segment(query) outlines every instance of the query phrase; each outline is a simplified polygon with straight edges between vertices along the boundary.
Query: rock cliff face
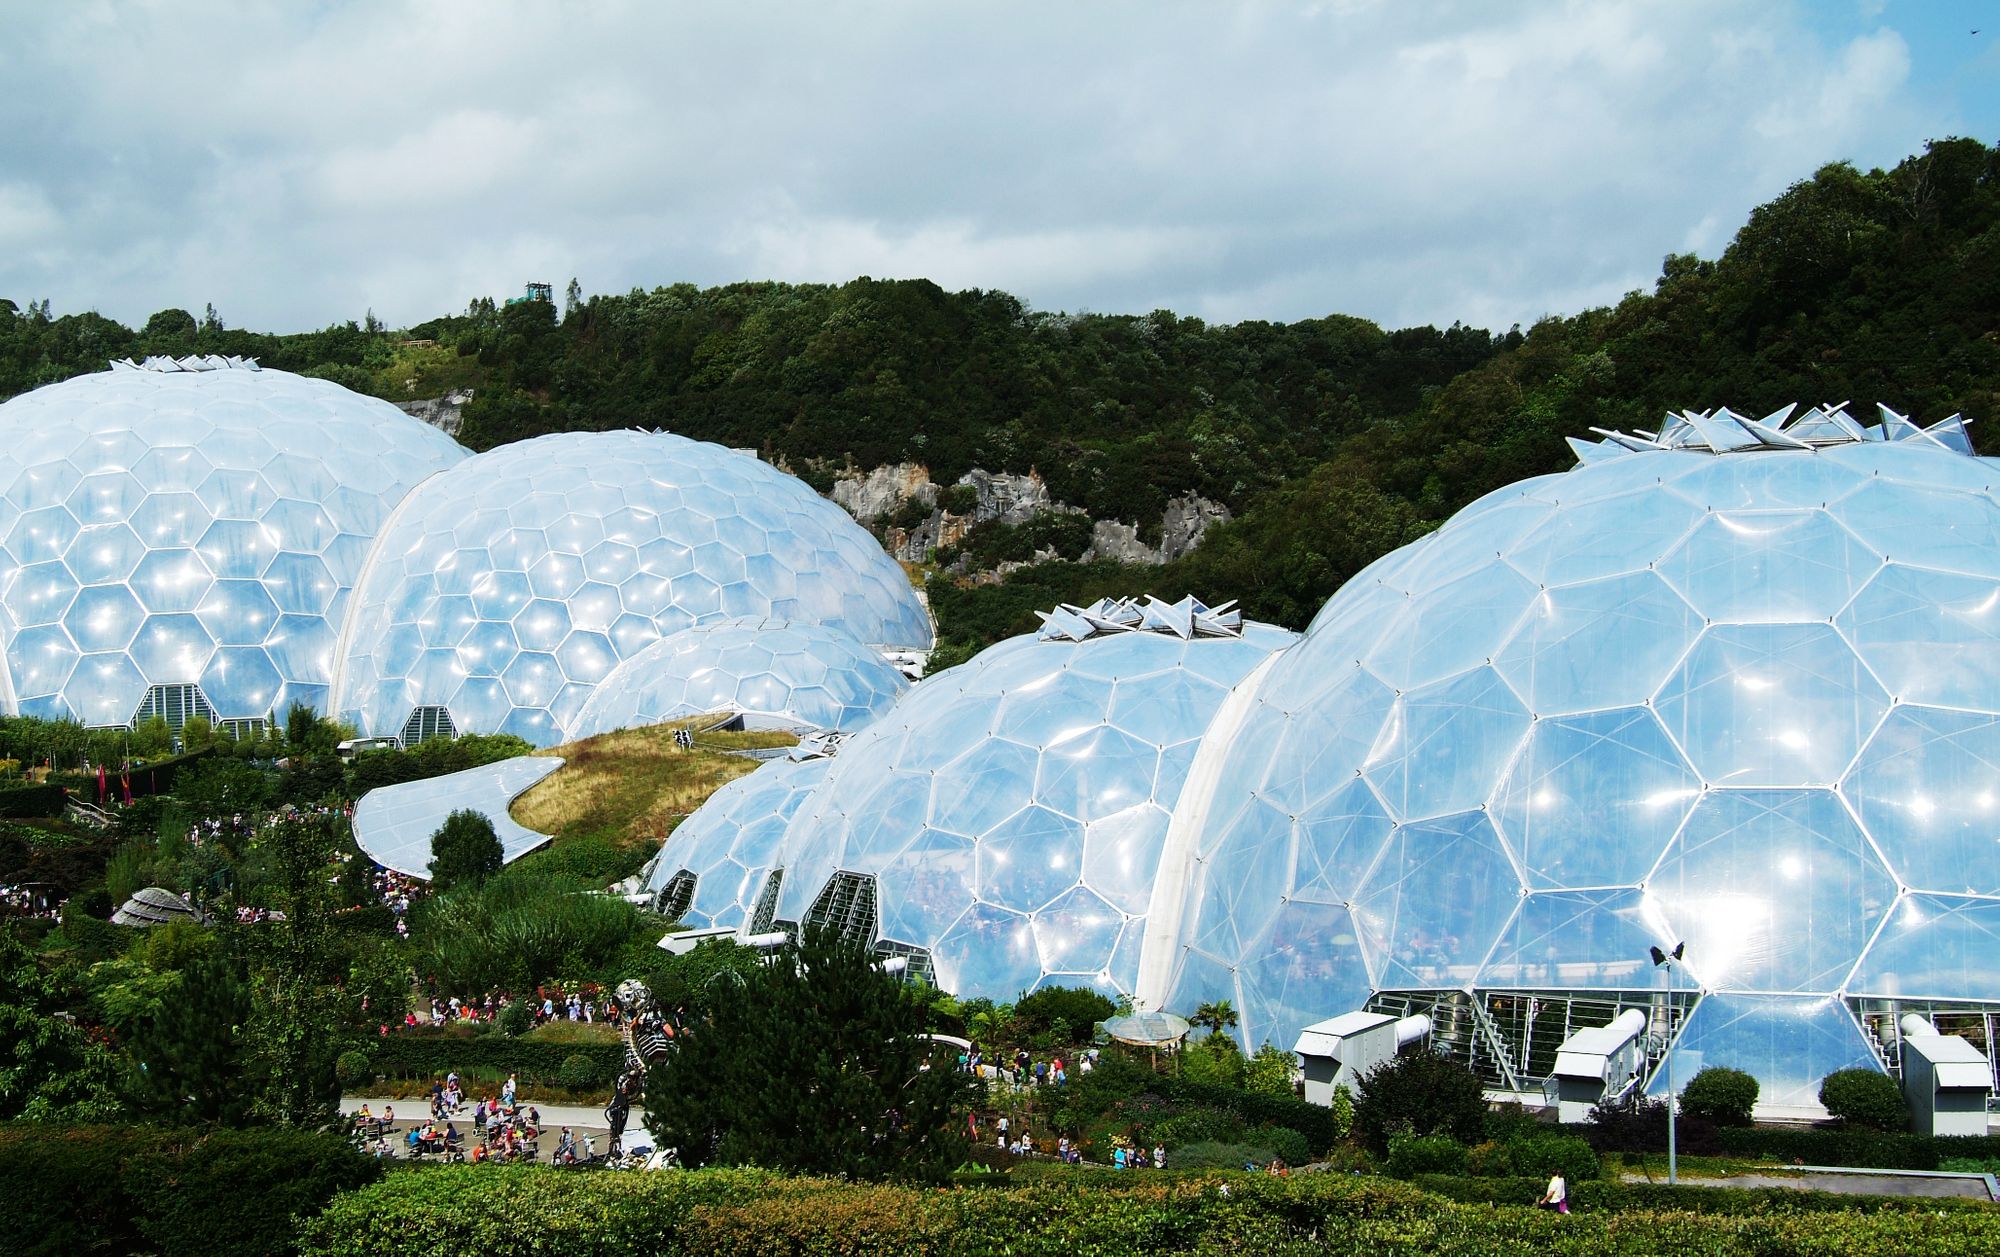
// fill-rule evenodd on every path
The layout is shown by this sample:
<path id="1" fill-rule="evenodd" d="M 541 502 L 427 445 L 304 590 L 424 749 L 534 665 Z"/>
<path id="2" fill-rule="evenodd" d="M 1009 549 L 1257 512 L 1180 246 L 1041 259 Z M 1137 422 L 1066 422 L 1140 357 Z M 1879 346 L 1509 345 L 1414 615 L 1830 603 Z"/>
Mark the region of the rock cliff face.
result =
<path id="1" fill-rule="evenodd" d="M 1082 509 L 1055 500 L 1038 475 L 998 474 L 974 468 L 947 490 L 932 482 L 924 466 L 904 462 L 835 481 L 831 497 L 859 521 L 878 529 L 891 553 L 904 561 L 923 561 L 933 550 L 957 543 L 975 526 L 991 522 L 1018 526 L 1042 514 L 1080 514 Z M 1096 520 L 1084 560 L 1105 559 L 1137 563 L 1165 563 L 1192 551 L 1208 528 L 1231 518 L 1226 506 L 1191 493 L 1170 501 L 1162 517 L 1161 542 L 1157 547 L 1145 544 L 1136 525 L 1122 520 Z M 1020 563 L 1001 564 L 1001 574 Z"/>
<path id="2" fill-rule="evenodd" d="M 884 516 L 898 512 L 907 502 L 916 501 L 927 507 L 934 506 L 939 491 L 930 480 L 927 469 L 918 464 L 904 463 L 877 467 L 863 476 L 837 480 L 833 486 L 832 499 L 863 524 L 870 524 Z"/>
<path id="3" fill-rule="evenodd" d="M 449 436 L 456 437 L 462 424 L 464 408 L 473 397 L 473 389 L 464 389 L 439 398 L 408 402 L 394 403 L 404 412 L 436 427 Z"/>

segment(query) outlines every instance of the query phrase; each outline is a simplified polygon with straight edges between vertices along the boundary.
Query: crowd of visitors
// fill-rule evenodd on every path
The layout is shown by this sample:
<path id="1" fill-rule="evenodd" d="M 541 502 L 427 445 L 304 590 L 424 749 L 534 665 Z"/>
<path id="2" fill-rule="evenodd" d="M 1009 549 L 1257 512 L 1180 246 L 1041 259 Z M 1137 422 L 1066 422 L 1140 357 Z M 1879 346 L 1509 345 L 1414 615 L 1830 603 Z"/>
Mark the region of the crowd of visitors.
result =
<path id="1" fill-rule="evenodd" d="M 44 884 L 19 885 L 11 884 L 0 884 L 0 913 L 43 919 L 58 919 L 66 899 L 58 887 Z"/>
<path id="2" fill-rule="evenodd" d="M 621 1025 L 626 1016 L 615 994 L 609 993 L 595 983 L 586 983 L 567 991 L 559 985 L 539 985 L 528 999 L 535 1026 L 560 1021 Z M 400 1024 L 403 1029 L 413 1030 L 423 1026 L 436 1027 L 462 1023 L 494 1022 L 517 997 L 507 991 L 491 991 L 472 999 L 437 992 L 435 983 L 427 982 L 421 985 L 429 991 L 427 1015 L 414 1008 L 406 1012 Z M 379 1032 L 387 1036 L 391 1027 L 385 1022 Z"/>
<path id="3" fill-rule="evenodd" d="M 432 1086 L 427 1115 L 399 1132 L 394 1106 L 388 1104 L 378 1116 L 365 1102 L 350 1119 L 353 1131 L 366 1149 L 381 1157 L 401 1156 L 416 1159 L 438 1157 L 452 1161 L 537 1161 L 544 1126 L 537 1107 L 519 1101 L 517 1076 L 511 1075 L 498 1091 L 472 1103 L 469 1115 L 459 1076 L 454 1072 Z M 579 1157 L 577 1142 L 567 1126 L 562 1128 L 551 1161 L 574 1163 Z M 595 1154 L 587 1136 L 580 1152 L 583 1160 Z M 460 1120 L 467 1124 L 461 1133 Z"/>
<path id="4" fill-rule="evenodd" d="M 997 1063 L 988 1061 L 980 1048 L 976 1045 L 957 1055 L 958 1068 L 987 1080 L 1009 1082 L 1018 1087 L 1064 1086 L 1069 1081 L 1069 1068 L 1062 1056 L 1056 1055 L 1046 1060 L 1037 1060 L 1025 1049 L 1017 1049 L 1011 1058 L 1003 1058 Z M 1099 1057 L 1099 1049 L 1089 1048 L 1079 1053 L 1075 1063 L 1080 1074 L 1087 1074 L 1093 1070 Z"/>

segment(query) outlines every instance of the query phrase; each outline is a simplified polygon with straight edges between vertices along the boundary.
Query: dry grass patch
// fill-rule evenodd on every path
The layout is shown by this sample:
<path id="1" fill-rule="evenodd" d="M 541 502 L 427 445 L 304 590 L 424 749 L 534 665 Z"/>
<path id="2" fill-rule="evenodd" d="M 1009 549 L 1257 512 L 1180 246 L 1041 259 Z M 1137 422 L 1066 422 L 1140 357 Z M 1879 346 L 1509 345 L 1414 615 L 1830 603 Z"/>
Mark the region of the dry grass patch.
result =
<path id="1" fill-rule="evenodd" d="M 757 762 L 721 751 L 790 746 L 797 740 L 788 734 L 770 732 L 696 733 L 693 751 L 675 746 L 672 732 L 679 727 L 699 730 L 719 719 L 711 716 L 638 729 L 616 731 L 554 748 L 544 753 L 564 758 L 565 765 L 515 800 L 510 813 L 519 824 L 560 839 L 587 834 L 603 834 L 621 848 L 658 847 L 679 820 L 696 809 L 724 784 L 755 769 Z"/>

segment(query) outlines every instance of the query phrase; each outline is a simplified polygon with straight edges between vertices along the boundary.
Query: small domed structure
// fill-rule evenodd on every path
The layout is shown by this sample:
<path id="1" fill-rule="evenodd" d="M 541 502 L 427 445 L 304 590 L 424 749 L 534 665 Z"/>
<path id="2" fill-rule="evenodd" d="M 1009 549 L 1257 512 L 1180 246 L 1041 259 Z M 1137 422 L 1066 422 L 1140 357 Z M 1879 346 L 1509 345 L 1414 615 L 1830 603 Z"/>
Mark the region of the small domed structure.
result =
<path id="1" fill-rule="evenodd" d="M 674 830 L 641 877 L 658 910 L 695 929 L 740 927 L 751 934 L 770 929 L 780 872 L 773 874 L 787 825 L 825 777 L 832 761 L 822 756 L 775 759 L 722 787 Z"/>
<path id="2" fill-rule="evenodd" d="M 751 726 L 820 729 L 851 733 L 891 706 L 908 687 L 906 679 L 882 655 L 837 629 L 815 624 L 743 618 L 704 624 L 664 637 L 622 662 L 597 689 L 572 722 L 568 737 L 579 739 L 618 729 L 653 725 L 704 713 L 736 713 Z"/>

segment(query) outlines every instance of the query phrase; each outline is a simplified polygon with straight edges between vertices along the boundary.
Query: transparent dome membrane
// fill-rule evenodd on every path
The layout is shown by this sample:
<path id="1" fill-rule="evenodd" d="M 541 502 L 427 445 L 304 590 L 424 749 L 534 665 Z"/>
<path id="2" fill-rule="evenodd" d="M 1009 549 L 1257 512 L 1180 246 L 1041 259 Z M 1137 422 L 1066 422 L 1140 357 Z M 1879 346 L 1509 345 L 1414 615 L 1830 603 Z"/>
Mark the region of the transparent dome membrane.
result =
<path id="1" fill-rule="evenodd" d="M 150 687 L 197 685 L 218 719 L 279 720 L 295 701 L 324 711 L 333 673 L 336 622 L 381 522 L 415 484 L 465 458 L 465 451 L 439 432 L 389 405 L 331 384 L 234 360 L 203 358 L 118 368 L 48 386 L 0 403 L 0 624 L 18 712 L 103 725 L 129 723 Z"/>
<path id="2" fill-rule="evenodd" d="M 1725 413 L 1675 417 L 1659 432 L 1579 444 L 1580 467 L 1483 500 L 1437 533 L 1385 558 L 1333 596 L 1306 637 L 1267 669 L 1198 806 L 1207 821 L 1158 980 L 1139 996 L 1176 1009 L 1223 997 L 1238 1004 L 1243 1042 L 1290 1045 L 1304 1025 L 1365 1006 L 1463 1018 L 1463 1050 L 1494 1085 L 1528 1089 L 1549 1045 L 1509 1021 L 1510 991 L 1606 1020 L 1622 1001 L 1655 1008 L 1689 1051 L 1759 1074 L 1772 1104 L 1804 1104 L 1827 1069 L 1872 1060 L 1859 1026 L 1896 996 L 2000 1006 L 1988 899 L 2000 893 L 1991 819 L 2000 797 L 2000 694 L 1993 681 L 2000 475 L 1971 452 L 1956 418 L 1924 429 L 1888 411 L 1872 430 L 1834 409 L 1748 420 Z M 1678 976 L 1654 969 L 1648 948 L 1687 945 Z M 1481 1021 L 1509 1053 L 1478 1046 Z"/>
<path id="3" fill-rule="evenodd" d="M 749 455 L 665 433 L 627 431 L 547 435 L 483 453 L 427 483 L 403 504 L 372 554 L 349 616 L 336 703 L 371 733 L 394 732 L 417 703 L 446 706 L 462 731 L 516 731 L 543 745 L 573 736 L 572 723 L 613 670 L 659 640 L 699 624 L 744 617 L 834 630 L 865 646 L 928 648 L 932 627 L 905 574 L 865 530 L 806 485 Z"/>

